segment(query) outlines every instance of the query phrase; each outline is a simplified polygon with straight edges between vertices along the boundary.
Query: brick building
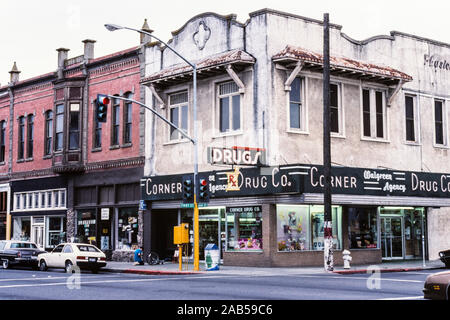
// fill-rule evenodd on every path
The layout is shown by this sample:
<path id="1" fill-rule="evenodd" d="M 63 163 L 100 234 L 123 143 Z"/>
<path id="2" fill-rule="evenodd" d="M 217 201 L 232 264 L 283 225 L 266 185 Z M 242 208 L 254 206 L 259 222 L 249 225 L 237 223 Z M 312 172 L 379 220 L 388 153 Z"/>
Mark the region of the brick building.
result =
<path id="1" fill-rule="evenodd" d="M 132 249 L 138 245 L 139 227 L 138 211 L 140 195 L 139 180 L 143 176 L 144 154 L 142 134 L 142 113 L 139 107 L 118 99 L 112 99 L 108 108 L 107 123 L 96 122 L 94 112 L 95 98 L 100 93 L 140 100 L 141 50 L 138 46 L 102 57 L 94 57 L 94 40 L 83 40 L 84 55 L 69 58 L 69 49 L 61 48 L 57 49 L 56 71 L 25 80 L 19 79 L 20 73 L 15 62 L 11 72 L 10 83 L 0 88 L 0 123 L 1 127 L 0 166 L 0 234 L 1 238 L 26 239 L 36 242 L 41 248 L 50 249 L 60 242 L 76 240 L 94 242 L 111 257 L 128 258 Z M 141 42 L 147 40 L 141 36 Z"/>

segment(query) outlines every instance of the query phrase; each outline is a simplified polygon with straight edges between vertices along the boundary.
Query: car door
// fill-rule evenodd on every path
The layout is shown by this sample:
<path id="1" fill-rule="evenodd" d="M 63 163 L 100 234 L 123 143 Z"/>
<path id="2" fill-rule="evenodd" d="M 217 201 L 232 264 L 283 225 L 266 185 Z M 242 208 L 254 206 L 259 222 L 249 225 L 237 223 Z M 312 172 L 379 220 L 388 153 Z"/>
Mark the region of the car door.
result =
<path id="1" fill-rule="evenodd" d="M 69 260 L 72 261 L 74 260 L 72 259 L 73 253 L 73 249 L 71 244 L 66 244 L 63 249 L 61 255 L 61 257 L 60 262 L 62 263 L 61 267 L 65 267 L 65 261 Z"/>
<path id="2" fill-rule="evenodd" d="M 47 264 L 48 267 L 61 267 L 61 263 L 60 263 L 63 247 L 64 249 L 64 244 L 56 246 L 53 251 L 48 255 Z M 63 267 L 64 263 L 62 263 L 62 265 Z"/>

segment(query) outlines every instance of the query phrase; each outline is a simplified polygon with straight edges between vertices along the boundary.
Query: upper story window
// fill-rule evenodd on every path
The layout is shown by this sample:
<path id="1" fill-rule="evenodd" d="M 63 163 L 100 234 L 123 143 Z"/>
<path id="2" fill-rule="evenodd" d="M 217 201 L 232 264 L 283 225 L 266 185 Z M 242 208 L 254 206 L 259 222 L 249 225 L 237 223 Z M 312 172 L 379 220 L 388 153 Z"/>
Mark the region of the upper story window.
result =
<path id="1" fill-rule="evenodd" d="M 56 106 L 56 115 L 55 136 L 55 151 L 61 151 L 63 148 L 64 127 L 64 104 L 60 104 Z"/>
<path id="2" fill-rule="evenodd" d="M 44 154 L 46 155 L 50 155 L 52 151 L 53 135 L 53 111 L 48 109 L 45 113 L 45 137 Z"/>
<path id="3" fill-rule="evenodd" d="M 330 84 L 330 111 L 331 115 L 330 124 L 330 132 L 338 134 L 343 134 L 343 116 L 341 98 L 341 94 L 340 92 L 341 86 L 337 84 Z"/>
<path id="4" fill-rule="evenodd" d="M 304 102 L 304 82 L 302 78 L 295 78 L 291 84 L 291 89 L 289 93 L 289 125 L 290 129 L 297 129 L 302 131 L 306 131 L 306 110 Z"/>
<path id="5" fill-rule="evenodd" d="M 416 105 L 416 97 L 409 95 L 405 95 L 405 138 L 407 142 L 418 142 L 418 111 Z"/>
<path id="6" fill-rule="evenodd" d="M 28 191 L 26 192 L 14 193 L 14 211 L 35 210 L 42 210 L 42 208 L 53 209 L 57 209 L 66 208 L 66 189 L 54 189 L 52 190 Z"/>
<path id="7" fill-rule="evenodd" d="M 123 142 L 124 144 L 128 144 L 132 142 L 132 102 L 126 101 L 124 101 L 124 115 L 123 138 Z M 125 94 L 125 98 L 132 99 L 133 95 L 130 92 Z"/>
<path id="8" fill-rule="evenodd" d="M 219 132 L 224 133 L 241 130 L 241 99 L 238 86 L 232 81 L 228 82 L 222 83 L 217 86 L 218 108 L 218 117 L 217 121 L 219 125 Z"/>
<path id="9" fill-rule="evenodd" d="M 447 144 L 447 136 L 446 131 L 447 125 L 446 118 L 447 120 L 445 106 L 442 100 L 434 100 L 434 122 L 435 140 L 435 144 L 437 145 L 446 146 Z"/>
<path id="10" fill-rule="evenodd" d="M 385 99 L 385 93 L 384 91 L 368 88 L 362 88 L 362 116 L 363 136 L 365 137 L 379 139 L 387 139 L 387 119 Z"/>
<path id="11" fill-rule="evenodd" d="M 20 116 L 18 122 L 18 160 L 24 159 L 25 138 L 25 118 L 24 116 Z"/>
<path id="12" fill-rule="evenodd" d="M 34 115 L 31 114 L 27 116 L 27 158 L 32 158 L 33 156 L 33 152 L 34 132 Z"/>
<path id="13" fill-rule="evenodd" d="M 5 162 L 6 143 L 6 122 L 7 121 L 3 120 L 1 121 L 0 122 L 0 162 Z"/>
<path id="14" fill-rule="evenodd" d="M 69 116 L 69 150 L 75 150 L 79 149 L 80 129 L 80 104 L 78 103 L 70 103 Z"/>
<path id="15" fill-rule="evenodd" d="M 120 142 L 119 141 L 120 120 L 120 100 L 118 99 L 113 98 L 112 103 L 112 124 L 111 145 L 114 146 L 118 146 Z"/>
<path id="16" fill-rule="evenodd" d="M 188 130 L 188 92 L 186 91 L 172 94 L 169 97 L 169 103 L 170 121 L 179 128 L 187 132 Z M 170 126 L 170 140 L 179 140 L 185 137 L 177 131 L 177 130 Z"/>

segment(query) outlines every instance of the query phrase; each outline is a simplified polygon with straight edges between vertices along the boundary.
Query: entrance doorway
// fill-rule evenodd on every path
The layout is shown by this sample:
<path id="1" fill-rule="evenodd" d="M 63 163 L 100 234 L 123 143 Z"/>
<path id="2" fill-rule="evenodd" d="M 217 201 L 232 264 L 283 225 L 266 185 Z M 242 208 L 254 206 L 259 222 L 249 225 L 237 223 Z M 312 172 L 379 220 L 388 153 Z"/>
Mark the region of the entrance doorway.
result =
<path id="1" fill-rule="evenodd" d="M 403 226 L 403 217 L 388 216 L 386 217 L 381 217 L 380 222 L 381 226 L 381 236 L 382 258 L 385 259 L 404 259 Z"/>
<path id="2" fill-rule="evenodd" d="M 32 226 L 31 241 L 35 243 L 39 248 L 44 248 L 44 242 L 45 244 L 44 237 L 44 232 L 45 222 L 44 217 L 32 217 Z"/>

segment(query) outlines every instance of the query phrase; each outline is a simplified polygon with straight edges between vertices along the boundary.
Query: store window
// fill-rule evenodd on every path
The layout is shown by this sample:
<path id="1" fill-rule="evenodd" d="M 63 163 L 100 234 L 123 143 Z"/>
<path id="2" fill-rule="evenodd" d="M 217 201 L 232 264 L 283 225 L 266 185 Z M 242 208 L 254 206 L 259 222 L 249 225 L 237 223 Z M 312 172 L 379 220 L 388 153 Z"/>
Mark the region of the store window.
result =
<path id="1" fill-rule="evenodd" d="M 277 239 L 278 251 L 295 251 L 318 250 L 323 250 L 324 234 L 324 207 L 320 205 L 277 205 Z M 333 248 L 338 250 L 342 248 L 342 207 L 336 206 L 332 206 L 332 222 Z"/>
<path id="2" fill-rule="evenodd" d="M 226 214 L 227 250 L 232 251 L 250 251 L 261 250 L 263 249 L 262 228 L 262 211 L 261 206 L 253 206 L 251 207 L 226 207 Z"/>
<path id="3" fill-rule="evenodd" d="M 13 221 L 13 240 L 30 241 L 31 229 L 31 218 L 29 217 L 15 217 Z"/>
<path id="4" fill-rule="evenodd" d="M 378 244 L 378 240 L 377 233 L 378 235 L 377 218 L 377 208 L 349 207 L 348 210 L 349 249 L 356 249 L 377 248 Z"/>
<path id="5" fill-rule="evenodd" d="M 49 248 L 53 248 L 57 245 L 61 243 L 66 241 L 66 218 L 64 217 L 47 217 L 47 236 L 46 247 Z"/>
<path id="6" fill-rule="evenodd" d="M 78 242 L 83 243 L 88 243 L 96 241 L 96 216 L 94 211 L 84 210 L 79 210 L 77 217 L 77 234 Z"/>
<path id="7" fill-rule="evenodd" d="M 117 250 L 135 250 L 138 245 L 137 237 L 138 233 L 138 212 L 137 208 L 118 208 L 118 237 Z"/>
<path id="8" fill-rule="evenodd" d="M 320 205 L 314 205 L 310 207 L 311 218 L 312 234 L 312 250 L 323 250 L 324 238 L 324 206 Z M 337 206 L 333 206 L 331 214 L 332 214 L 332 225 L 333 245 L 333 249 L 338 250 L 342 249 L 342 240 L 341 236 L 342 224 L 342 207 Z"/>
<path id="9" fill-rule="evenodd" d="M 281 205 L 277 205 L 277 237 L 278 251 L 297 251 L 310 250 L 311 245 L 310 240 L 310 235 L 309 206 Z"/>

